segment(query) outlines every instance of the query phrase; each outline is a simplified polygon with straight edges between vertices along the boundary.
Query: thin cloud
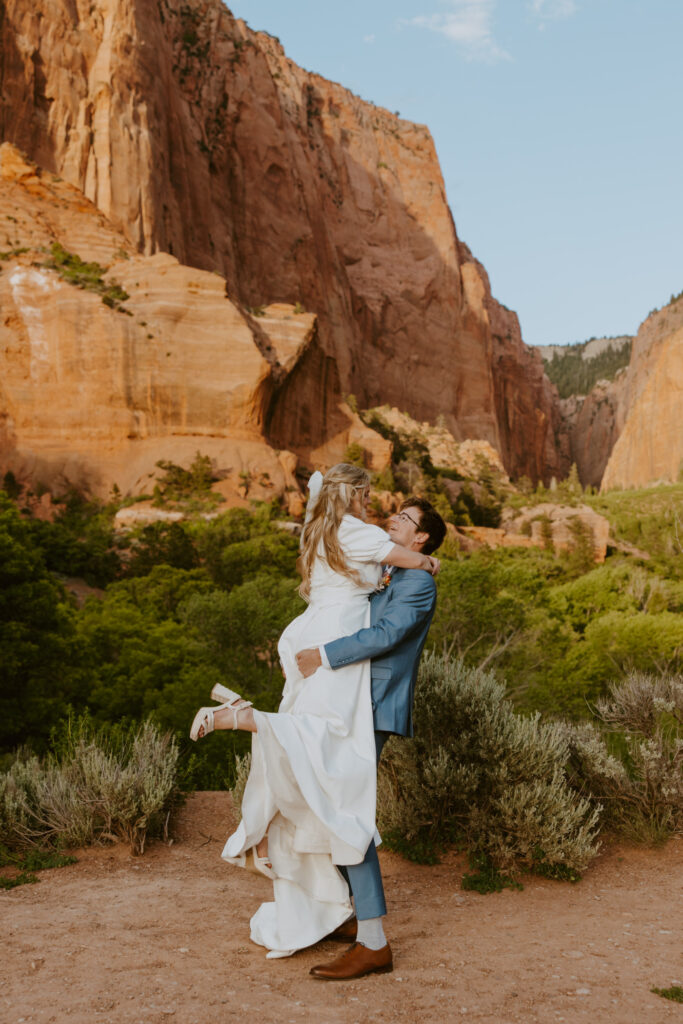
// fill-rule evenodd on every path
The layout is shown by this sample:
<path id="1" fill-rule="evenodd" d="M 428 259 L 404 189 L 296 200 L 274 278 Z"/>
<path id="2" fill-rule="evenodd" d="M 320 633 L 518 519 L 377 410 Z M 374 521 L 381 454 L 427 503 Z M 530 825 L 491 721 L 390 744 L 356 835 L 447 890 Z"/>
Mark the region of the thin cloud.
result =
<path id="1" fill-rule="evenodd" d="M 532 11 L 540 21 L 560 20 L 571 16 L 576 13 L 578 6 L 576 0 L 532 0 L 530 5 Z"/>
<path id="2" fill-rule="evenodd" d="M 375 39 L 376 38 L 374 34 L 371 34 L 363 36 L 363 42 L 367 44 L 369 44 L 374 43 Z"/>
<path id="3" fill-rule="evenodd" d="M 493 24 L 495 9 L 495 0 L 447 0 L 447 5 L 452 9 L 446 13 L 418 16 L 404 22 L 404 24 L 426 29 L 442 34 L 455 43 L 468 59 L 492 62 L 510 59 L 510 55 L 496 43 L 493 33 Z"/>

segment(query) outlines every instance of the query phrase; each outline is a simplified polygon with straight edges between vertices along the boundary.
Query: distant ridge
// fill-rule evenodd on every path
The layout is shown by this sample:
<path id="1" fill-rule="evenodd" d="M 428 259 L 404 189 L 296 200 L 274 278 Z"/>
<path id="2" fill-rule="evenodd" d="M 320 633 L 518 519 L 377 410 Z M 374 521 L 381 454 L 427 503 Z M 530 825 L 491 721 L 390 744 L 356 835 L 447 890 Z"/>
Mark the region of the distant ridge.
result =
<path id="1" fill-rule="evenodd" d="M 555 355 L 561 356 L 571 351 L 580 351 L 583 360 L 591 360 L 607 350 L 620 348 L 627 342 L 632 342 L 633 336 L 623 335 L 597 338 L 593 337 L 587 341 L 574 343 L 566 345 L 552 345 L 534 346 L 540 354 L 544 361 L 552 360 Z"/>
<path id="2" fill-rule="evenodd" d="M 539 348 L 547 375 L 557 388 L 560 398 L 565 399 L 574 396 L 586 396 L 599 380 L 613 381 L 618 372 L 629 364 L 633 340 L 632 336 L 619 336 L 612 338 L 593 338 L 585 342 L 564 346 L 543 346 Z"/>

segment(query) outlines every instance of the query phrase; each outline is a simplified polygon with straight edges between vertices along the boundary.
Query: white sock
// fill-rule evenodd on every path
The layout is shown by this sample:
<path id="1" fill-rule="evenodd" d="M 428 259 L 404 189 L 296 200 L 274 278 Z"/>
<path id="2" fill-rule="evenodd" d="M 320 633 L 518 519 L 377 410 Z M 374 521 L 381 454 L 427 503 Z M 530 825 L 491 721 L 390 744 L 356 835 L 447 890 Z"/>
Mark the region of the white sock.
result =
<path id="1" fill-rule="evenodd" d="M 384 933 L 382 923 L 382 917 L 377 918 L 357 921 L 357 937 L 356 941 L 362 944 L 372 950 L 379 950 L 388 944 Z"/>

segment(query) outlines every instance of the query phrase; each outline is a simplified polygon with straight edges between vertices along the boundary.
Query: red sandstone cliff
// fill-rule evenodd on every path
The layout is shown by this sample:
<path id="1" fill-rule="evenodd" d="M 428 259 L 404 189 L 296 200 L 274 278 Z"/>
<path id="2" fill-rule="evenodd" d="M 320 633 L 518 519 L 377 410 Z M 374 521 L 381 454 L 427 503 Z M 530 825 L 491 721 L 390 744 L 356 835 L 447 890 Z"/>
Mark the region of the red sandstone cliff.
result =
<path id="1" fill-rule="evenodd" d="M 223 277 L 181 265 L 171 254 L 138 255 L 80 190 L 26 162 L 7 142 L 0 147 L 0 477 L 9 468 L 20 478 L 59 492 L 70 485 L 105 497 L 114 483 L 125 493 L 149 492 L 159 458 L 188 464 L 198 450 L 211 457 L 222 494 L 233 504 L 250 497 L 296 496 L 295 454 L 270 447 L 265 438 L 266 424 L 281 389 L 301 363 L 320 358 L 315 316 L 284 304 L 272 304 L 252 318 L 228 299 Z M 326 440 L 304 450 L 309 465 L 324 467 L 340 459 L 350 442 L 360 442 L 372 457 L 372 467 L 380 470 L 389 458 L 390 444 L 363 425 L 347 406 L 341 403 L 322 411 L 327 427 Z"/>
<path id="2" fill-rule="evenodd" d="M 275 389 L 264 426 L 275 445 L 305 454 L 344 430 L 339 397 L 354 392 L 361 407 L 389 403 L 432 423 L 442 414 L 456 438 L 483 438 L 498 448 L 510 475 L 563 476 L 568 464 L 557 407 L 538 358 L 522 343 L 516 316 L 494 302 L 484 270 L 457 240 L 431 135 L 425 127 L 405 122 L 290 62 L 275 39 L 250 30 L 217 0 L 75 0 L 59 5 L 48 0 L 5 0 L 1 31 L 0 132 L 39 163 L 81 189 L 141 253 L 169 252 L 186 264 L 225 276 L 229 297 L 251 307 L 273 302 L 300 303 L 318 316 L 318 338 Z"/>
<path id="3" fill-rule="evenodd" d="M 632 346 L 629 366 L 619 372 L 613 381 L 599 381 L 587 396 L 573 396 L 560 403 L 570 447 L 571 461 L 576 463 L 581 482 L 604 490 L 616 487 L 637 487 L 660 481 L 677 481 L 683 467 L 683 300 L 679 298 L 649 316 L 642 324 Z"/>
<path id="4" fill-rule="evenodd" d="M 683 471 L 683 298 L 679 298 L 648 317 L 641 326 L 633 344 L 630 363 L 625 374 L 619 412 L 623 426 L 611 452 L 602 481 L 602 489 L 641 486 L 661 480 L 678 481 Z"/>
<path id="5" fill-rule="evenodd" d="M 581 484 L 599 488 L 613 448 L 623 427 L 625 414 L 624 401 L 626 373 L 622 370 L 613 381 L 598 381 L 587 396 L 575 395 L 560 401 L 560 407 L 567 427 L 571 461 L 576 464 Z"/>

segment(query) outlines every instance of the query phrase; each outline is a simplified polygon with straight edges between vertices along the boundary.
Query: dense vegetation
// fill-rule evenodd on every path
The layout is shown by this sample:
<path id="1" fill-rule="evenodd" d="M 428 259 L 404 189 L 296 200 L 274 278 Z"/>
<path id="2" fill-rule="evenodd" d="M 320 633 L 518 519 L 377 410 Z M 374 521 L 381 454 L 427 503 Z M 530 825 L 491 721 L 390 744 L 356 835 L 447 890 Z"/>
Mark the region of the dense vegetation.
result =
<path id="1" fill-rule="evenodd" d="M 492 672 L 467 667 L 462 659 L 429 654 L 423 659 L 415 702 L 415 738 L 389 741 L 381 764 L 378 795 L 378 821 L 386 844 L 418 861 L 434 862 L 442 848 L 457 840 L 465 845 L 478 872 L 471 879 L 471 888 L 499 887 L 522 869 L 574 881 L 596 854 L 598 832 L 606 825 L 632 838 L 655 842 L 683 829 L 683 678 L 651 677 L 636 673 L 610 688 L 609 696 L 596 704 L 594 717 L 574 723 L 547 716 L 517 714 Z"/>
<path id="2" fill-rule="evenodd" d="M 561 354 L 554 353 L 552 359 L 544 359 L 545 373 L 555 385 L 561 398 L 567 398 L 573 395 L 587 395 L 599 379 L 613 380 L 618 370 L 628 366 L 631 350 L 631 341 L 627 340 L 618 346 L 609 347 L 599 354 L 586 360 L 583 354 L 588 342 L 567 345 Z"/>
<path id="3" fill-rule="evenodd" d="M 183 784 L 222 787 L 232 782 L 235 751 L 249 746 L 245 736 L 230 736 L 223 744 L 212 737 L 195 746 L 186 736 L 195 708 L 206 702 L 212 685 L 218 681 L 245 692 L 267 710 L 276 708 L 283 685 L 275 645 L 284 625 L 302 609 L 296 574 L 297 541 L 271 524 L 274 510 L 266 505 L 252 513 L 234 509 L 209 522 L 145 526 L 121 548 L 111 524 L 111 512 L 71 501 L 53 524 L 24 517 L 10 499 L 0 495 L 0 750 L 7 752 L 27 742 L 40 754 L 48 748 L 51 731 L 70 709 L 89 712 L 96 724 L 141 720 L 147 715 L 179 736 Z M 66 593 L 62 581 L 77 571 L 102 590 L 79 609 Z"/>
<path id="4" fill-rule="evenodd" d="M 22 749 L 8 771 L 0 775 L 0 834 L 5 849 L 34 850 L 43 855 L 52 847 L 85 845 L 103 838 L 118 838 L 127 841 L 133 853 L 142 853 L 148 837 L 168 834 L 168 821 L 177 790 L 176 780 L 177 746 L 170 734 L 164 734 L 152 723 L 95 727 L 87 714 L 76 719 L 68 718 L 54 736 L 53 751 L 42 759 Z M 0 845 L 0 865 L 34 869 L 62 865 L 39 858 L 32 864 L 3 854 Z"/>
<path id="5" fill-rule="evenodd" d="M 263 504 L 170 524 L 158 523 L 120 537 L 113 529 L 113 514 L 120 502 L 102 506 L 69 496 L 54 522 L 42 522 L 19 508 L 21 499 L 11 479 L 5 481 L 11 496 L 0 493 L 0 749 L 6 770 L 16 763 L 16 748 L 37 778 L 43 776 L 32 754 L 45 755 L 68 714 L 87 715 L 92 729 L 134 729 L 148 719 L 175 737 L 182 787 L 219 788 L 235 784 L 238 756 L 249 750 L 249 735 L 226 733 L 192 744 L 186 735 L 196 708 L 207 701 L 212 684 L 221 681 L 271 711 L 276 708 L 283 685 L 276 645 L 281 629 L 304 607 L 297 593 L 297 540 L 279 524 L 280 508 Z M 612 684 L 640 672 L 654 680 L 677 677 L 683 669 L 683 527 L 683 484 L 596 496 L 583 494 L 575 479 L 556 489 L 555 499 L 588 502 L 610 518 L 615 539 L 637 546 L 641 556 L 610 549 L 605 565 L 596 566 L 571 554 L 559 558 L 541 549 L 482 550 L 466 556 L 451 543 L 444 545 L 437 611 L 429 638 L 429 650 L 463 673 L 496 674 L 489 686 L 494 704 L 504 693 L 519 716 L 540 712 L 544 722 L 558 716 L 584 727 L 599 700 L 608 698 Z M 526 495 L 508 496 L 493 482 L 481 490 L 485 501 L 539 502 L 552 496 L 541 487 Z M 80 608 L 63 585 L 70 576 L 83 577 L 95 590 Z M 629 771 L 634 772 L 638 754 L 627 749 L 625 725 L 609 741 Z M 568 742 L 583 780 L 589 775 L 584 756 Z M 591 825 L 576 848 L 590 848 Z M 435 481 L 428 466 L 421 466 L 422 479 Z M 171 474 L 163 487 L 184 485 Z M 669 729 L 681 733 L 674 715 Z M 591 785 L 601 786 L 599 771 Z"/>

